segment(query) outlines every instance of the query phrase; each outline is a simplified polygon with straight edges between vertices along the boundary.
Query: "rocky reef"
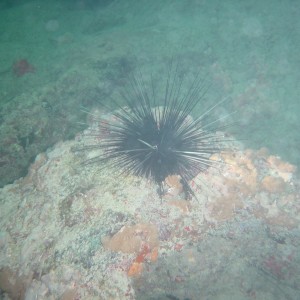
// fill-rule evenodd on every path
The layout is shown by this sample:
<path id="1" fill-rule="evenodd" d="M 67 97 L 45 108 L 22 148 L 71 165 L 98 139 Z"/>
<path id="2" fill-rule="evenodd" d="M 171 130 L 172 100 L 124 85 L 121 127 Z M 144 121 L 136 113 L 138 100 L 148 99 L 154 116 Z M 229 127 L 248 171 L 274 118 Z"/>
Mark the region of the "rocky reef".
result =
<path id="1" fill-rule="evenodd" d="M 220 153 L 210 158 L 219 161 L 219 168 L 210 168 L 196 176 L 191 183 L 197 199 L 185 200 L 176 177 L 168 178 L 166 185 L 170 192 L 161 200 L 156 192 L 156 186 L 146 180 L 128 175 L 116 176 L 114 171 L 95 164 L 82 167 L 82 162 L 89 157 L 87 153 L 73 151 L 84 139 L 84 134 L 79 134 L 75 140 L 59 143 L 44 153 L 39 154 L 30 168 L 27 176 L 0 190 L 1 207 L 0 258 L 0 286 L 4 299 L 200 299 L 226 299 L 227 295 L 232 299 L 294 299 L 299 294 L 300 286 L 299 226 L 300 222 L 299 180 L 295 175 L 295 167 L 262 149 L 258 151 L 250 150 L 235 142 L 230 146 L 232 152 Z"/>

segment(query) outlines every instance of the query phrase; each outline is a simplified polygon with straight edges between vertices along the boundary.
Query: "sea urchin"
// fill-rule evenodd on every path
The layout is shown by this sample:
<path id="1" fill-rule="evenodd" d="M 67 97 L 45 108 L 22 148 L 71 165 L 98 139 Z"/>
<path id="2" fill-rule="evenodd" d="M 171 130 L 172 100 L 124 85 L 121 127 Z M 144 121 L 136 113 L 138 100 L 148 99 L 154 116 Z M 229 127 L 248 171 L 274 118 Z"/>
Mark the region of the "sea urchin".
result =
<path id="1" fill-rule="evenodd" d="M 216 133 L 219 128 L 216 121 L 205 122 L 209 114 L 219 103 L 207 110 L 196 118 L 192 118 L 191 114 L 197 105 L 201 104 L 206 90 L 200 75 L 196 75 L 188 89 L 183 93 L 184 76 L 178 70 L 178 65 L 173 67 L 171 63 L 167 76 L 164 93 L 161 97 L 157 97 L 153 81 L 151 88 L 147 88 L 140 71 L 130 77 L 128 86 L 121 94 L 125 102 L 125 106 L 121 106 L 114 101 L 118 108 L 111 113 L 113 121 L 108 126 L 106 122 L 99 122 L 99 126 L 92 136 L 98 136 L 100 131 L 108 133 L 97 143 L 86 147 L 86 149 L 102 149 L 101 155 L 91 159 L 87 162 L 105 162 L 116 169 L 152 180 L 158 185 L 160 195 L 163 195 L 163 182 L 169 175 L 179 175 L 187 193 L 193 194 L 188 182 L 196 175 L 217 162 L 210 160 L 211 155 L 223 149 L 221 135 Z"/>

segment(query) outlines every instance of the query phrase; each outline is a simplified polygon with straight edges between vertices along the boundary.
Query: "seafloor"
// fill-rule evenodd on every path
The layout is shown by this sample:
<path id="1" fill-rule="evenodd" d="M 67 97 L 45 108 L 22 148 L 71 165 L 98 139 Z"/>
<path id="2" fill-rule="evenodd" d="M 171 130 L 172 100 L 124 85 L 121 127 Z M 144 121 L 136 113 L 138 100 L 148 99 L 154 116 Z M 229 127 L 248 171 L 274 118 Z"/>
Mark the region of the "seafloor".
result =
<path id="1" fill-rule="evenodd" d="M 37 156 L 26 177 L 4 187 L 1 191 L 1 270 L 0 277 L 1 289 L 12 299 L 271 299 L 298 299 L 300 291 L 300 240 L 299 230 L 300 226 L 299 181 L 294 177 L 295 167 L 262 149 L 258 151 L 243 149 L 236 142 L 231 147 L 233 151 L 214 155 L 211 159 L 223 162 L 218 168 L 210 168 L 204 173 L 198 175 L 191 183 L 197 198 L 184 201 L 178 179 L 172 178 L 168 179 L 169 193 L 161 200 L 157 194 L 156 186 L 145 180 L 131 176 L 121 176 L 94 164 L 83 168 L 81 162 L 96 154 L 77 152 L 78 145 L 86 138 L 84 134 L 71 141 L 58 143 L 54 148 Z"/>
<path id="2" fill-rule="evenodd" d="M 182 300 L 269 299 L 300 299 L 300 204 L 299 199 L 300 129 L 300 55 L 300 1 L 271 1 L 146 0 L 91 0 L 37 1 L 3 0 L 0 4 L 0 285 L 0 299 L 61 299 L 65 300 L 90 299 Z M 236 125 L 229 128 L 234 140 L 228 146 L 233 150 L 210 158 L 226 163 L 198 175 L 191 183 L 197 198 L 184 201 L 177 177 L 168 178 L 169 194 L 161 200 L 157 195 L 156 186 L 146 180 L 131 176 L 119 176 L 117 172 L 95 164 L 84 167 L 80 164 L 91 154 L 76 151 L 76 147 L 86 141 L 85 131 L 77 122 L 86 122 L 87 116 L 81 109 L 95 112 L 100 109 L 98 101 L 120 100 L 118 91 L 125 83 L 127 74 L 141 70 L 146 80 L 152 75 L 155 84 L 164 83 L 166 68 L 172 57 L 193 75 L 200 69 L 211 87 L 200 107 L 202 112 L 221 99 L 228 99 L 214 111 L 214 119 L 233 113 L 228 120 Z"/>

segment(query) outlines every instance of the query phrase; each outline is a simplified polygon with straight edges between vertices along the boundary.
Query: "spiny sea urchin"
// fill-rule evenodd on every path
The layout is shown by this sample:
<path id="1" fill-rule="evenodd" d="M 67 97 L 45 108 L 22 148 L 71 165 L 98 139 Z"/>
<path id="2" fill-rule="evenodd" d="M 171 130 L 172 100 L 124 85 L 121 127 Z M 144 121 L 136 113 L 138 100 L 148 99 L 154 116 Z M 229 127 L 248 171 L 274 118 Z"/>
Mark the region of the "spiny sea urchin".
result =
<path id="1" fill-rule="evenodd" d="M 121 94 L 126 106 L 122 106 L 113 101 L 118 108 L 110 114 L 114 122 L 99 122 L 99 126 L 92 136 L 102 136 L 98 143 L 84 147 L 88 150 L 102 149 L 102 154 L 87 161 L 87 163 L 94 162 L 106 163 L 116 169 L 131 173 L 154 181 L 159 186 L 159 194 L 163 195 L 163 182 L 169 175 L 179 175 L 187 193 L 193 194 L 188 182 L 196 175 L 217 163 L 209 159 L 211 155 L 223 150 L 223 136 L 216 132 L 221 129 L 217 124 L 217 120 L 207 122 L 207 118 L 211 112 L 220 102 L 210 108 L 196 118 L 192 118 L 191 114 L 197 105 L 201 104 L 203 97 L 206 92 L 205 85 L 199 74 L 196 75 L 188 89 L 183 93 L 184 76 L 179 72 L 178 64 L 174 66 L 172 62 L 168 72 L 164 94 L 157 96 L 153 80 L 151 88 L 147 88 L 141 72 L 130 77 L 129 84 Z M 108 133 L 103 136 L 100 132 Z"/>

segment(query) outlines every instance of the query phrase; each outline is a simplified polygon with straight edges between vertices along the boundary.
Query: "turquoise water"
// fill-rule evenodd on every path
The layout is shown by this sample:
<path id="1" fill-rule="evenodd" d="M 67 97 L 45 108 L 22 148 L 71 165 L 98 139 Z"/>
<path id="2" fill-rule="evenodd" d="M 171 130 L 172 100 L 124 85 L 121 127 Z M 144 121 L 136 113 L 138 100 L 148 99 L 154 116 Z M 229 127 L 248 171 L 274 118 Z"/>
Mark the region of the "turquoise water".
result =
<path id="1" fill-rule="evenodd" d="M 137 66 L 133 61 L 134 55 L 144 68 L 162 63 L 173 55 L 180 55 L 182 60 L 187 60 L 186 66 L 199 66 L 211 80 L 212 89 L 218 91 L 217 97 L 230 96 L 235 110 L 239 111 L 242 127 L 239 138 L 245 139 L 246 146 L 253 148 L 267 147 L 273 153 L 294 164 L 299 164 L 299 136 L 297 132 L 299 125 L 299 35 L 299 4 L 295 1 L 281 2 L 255 1 L 247 4 L 237 1 L 98 1 L 56 1 L 49 3 L 34 1 L 8 1 L 1 4 L 1 59 L 0 63 L 2 116 L 2 139 L 8 140 L 6 146 L 11 154 L 6 153 L 3 164 L 12 159 L 18 172 L 10 169 L 5 172 L 8 182 L 25 173 L 29 161 L 39 152 L 60 138 L 66 138 L 75 133 L 73 122 L 78 117 L 77 105 L 92 106 L 97 97 L 110 94 L 119 79 L 121 66 L 132 70 Z M 35 72 L 18 77 L 12 73 L 13 64 L 24 58 L 34 67 Z M 26 114 L 34 106 L 36 120 L 26 121 Z M 35 132 L 37 126 L 41 126 L 45 132 Z M 21 161 L 15 162 L 17 156 Z"/>
<path id="2" fill-rule="evenodd" d="M 177 54 L 187 67 L 200 67 L 211 81 L 212 92 L 216 92 L 212 101 L 228 95 L 232 100 L 230 110 L 238 111 L 241 128 L 238 138 L 243 139 L 247 147 L 255 148 L 266 147 L 273 153 L 294 164 L 299 164 L 299 136 L 297 130 L 299 126 L 299 39 L 299 3 L 295 1 L 254 1 L 248 4 L 238 1 L 55 1 L 47 3 L 40 1 L 12 1 L 1 3 L 1 33 L 0 37 L 1 47 L 0 73 L 1 79 L 1 139 L 6 141 L 2 165 L 6 171 L 1 173 L 2 185 L 25 174 L 30 161 L 39 153 L 58 140 L 71 137 L 79 129 L 74 127 L 74 121 L 83 118 L 76 108 L 81 105 L 90 108 L 99 97 L 103 98 L 113 93 L 114 88 L 120 81 L 120 69 L 124 68 L 129 71 L 135 69 L 137 64 L 146 71 L 158 67 Z M 13 64 L 25 58 L 34 68 L 34 72 L 17 77 L 13 72 Z M 13 162 L 13 168 L 5 166 L 8 162 Z M 28 120 L 34 110 L 35 118 Z"/>
<path id="3" fill-rule="evenodd" d="M 238 121 L 233 131 L 234 136 L 248 148 L 254 149 L 267 148 L 270 155 L 278 155 L 285 161 L 300 167 L 300 54 L 300 2 L 291 0 L 285 1 L 239 1 L 179 0 L 175 1 L 123 0 L 26 1 L 10 0 L 0 2 L 0 185 L 4 186 L 25 175 L 29 165 L 37 155 L 61 140 L 72 139 L 81 129 L 76 122 L 85 121 L 86 116 L 80 110 L 81 105 L 90 110 L 98 106 L 97 101 L 117 96 L 116 88 L 124 83 L 124 73 L 142 69 L 146 78 L 151 72 L 158 83 L 164 67 L 173 56 L 192 72 L 200 68 L 211 85 L 207 106 L 225 97 L 229 99 L 219 110 L 220 115 L 236 111 L 233 121 Z M 289 292 L 293 287 L 283 283 L 277 299 L 296 299 L 297 291 Z M 256 299 L 251 286 L 244 299 Z M 136 289 L 143 287 L 150 283 L 146 280 L 136 284 Z M 203 299 L 224 299 L 216 288 L 217 297 Z M 277 285 L 274 276 L 268 279 L 272 286 Z M 198 246 L 199 253 L 209 251 L 203 246 Z M 160 276 L 169 276 L 159 269 Z M 262 278 L 264 270 L 259 275 L 250 274 Z M 211 241 L 211 247 L 215 247 L 215 241 Z M 257 231 L 252 226 L 249 231 Z M 294 198 L 299 202 L 299 195 Z"/>

